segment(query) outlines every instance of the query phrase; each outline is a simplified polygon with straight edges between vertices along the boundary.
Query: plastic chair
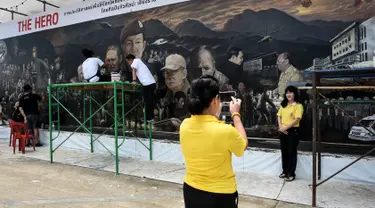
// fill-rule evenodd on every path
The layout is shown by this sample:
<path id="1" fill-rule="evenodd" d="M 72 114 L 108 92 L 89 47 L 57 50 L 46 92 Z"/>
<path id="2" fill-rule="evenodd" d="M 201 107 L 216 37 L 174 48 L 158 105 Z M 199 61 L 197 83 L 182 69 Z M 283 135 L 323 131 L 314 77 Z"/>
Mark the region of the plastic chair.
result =
<path id="1" fill-rule="evenodd" d="M 27 124 L 23 123 L 14 122 L 13 125 L 14 130 L 13 143 L 13 152 L 15 155 L 16 141 L 17 140 L 19 140 L 19 150 L 22 151 L 22 154 L 25 154 L 25 151 L 26 141 L 29 139 L 33 140 L 32 141 L 33 150 L 35 151 L 35 146 L 36 142 L 34 137 L 31 133 L 30 135 Z"/>
<path id="2" fill-rule="evenodd" d="M 10 128 L 10 132 L 9 145 L 11 148 L 12 144 L 12 139 L 14 136 L 14 131 L 15 131 L 13 127 L 13 124 L 16 122 L 12 120 L 10 118 L 8 121 Z"/>

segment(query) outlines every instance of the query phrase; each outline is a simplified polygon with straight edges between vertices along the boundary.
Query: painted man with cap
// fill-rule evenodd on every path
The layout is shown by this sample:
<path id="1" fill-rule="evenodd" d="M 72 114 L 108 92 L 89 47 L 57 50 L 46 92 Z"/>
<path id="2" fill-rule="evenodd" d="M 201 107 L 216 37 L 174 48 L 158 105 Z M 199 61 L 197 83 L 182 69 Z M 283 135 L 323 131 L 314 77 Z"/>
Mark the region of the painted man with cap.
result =
<path id="1" fill-rule="evenodd" d="M 151 72 L 151 73 L 155 73 L 156 69 L 160 69 L 161 67 L 154 64 L 150 64 L 146 62 L 148 61 L 143 60 L 143 55 L 145 51 L 147 44 L 145 37 L 145 29 L 143 24 L 140 20 L 136 19 L 132 21 L 131 21 L 124 25 L 124 26 L 121 32 L 120 39 L 121 46 L 123 57 L 125 57 L 129 55 L 130 54 L 134 55 L 135 57 L 143 61 L 143 63 L 147 65 L 147 66 Z M 125 74 L 131 75 L 132 71 L 131 67 L 129 66 L 128 65 L 126 61 L 123 61 L 121 65 L 122 69 L 126 69 L 126 73 Z M 128 78 L 128 82 L 132 80 Z"/>
<path id="2" fill-rule="evenodd" d="M 176 98 L 175 100 L 176 93 L 181 92 L 185 93 L 186 98 L 189 93 L 190 89 L 190 85 L 187 79 L 187 69 L 185 58 L 178 54 L 172 54 L 167 57 L 165 62 L 165 66 L 161 69 L 165 78 L 165 82 L 168 88 L 167 92 L 165 96 L 161 101 L 161 106 L 165 107 L 176 104 Z M 172 111 L 171 113 L 172 117 L 174 114 Z"/>
<path id="3" fill-rule="evenodd" d="M 143 53 L 146 47 L 145 32 L 144 26 L 142 22 L 139 20 L 135 20 L 130 22 L 124 26 L 121 32 L 120 38 L 122 51 L 125 58 L 128 54 L 133 54 L 136 58 L 141 59 L 143 55 Z"/>

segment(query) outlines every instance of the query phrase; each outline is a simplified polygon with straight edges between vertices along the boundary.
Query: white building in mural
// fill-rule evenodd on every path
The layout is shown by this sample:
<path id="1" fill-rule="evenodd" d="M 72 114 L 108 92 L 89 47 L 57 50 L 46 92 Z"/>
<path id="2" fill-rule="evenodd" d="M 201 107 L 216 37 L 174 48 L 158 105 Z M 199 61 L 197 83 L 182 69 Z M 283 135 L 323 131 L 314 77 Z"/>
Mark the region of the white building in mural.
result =
<path id="1" fill-rule="evenodd" d="M 359 50 L 360 62 L 372 61 L 374 55 L 375 45 L 375 17 L 372 17 L 359 25 Z"/>
<path id="2" fill-rule="evenodd" d="M 358 35 L 359 27 L 357 23 L 354 23 L 348 27 L 336 36 L 329 42 L 331 42 L 332 52 L 332 61 L 334 65 L 342 65 L 351 64 L 359 61 L 357 55 L 359 51 L 360 47 L 359 46 L 359 37 Z"/>
<path id="3" fill-rule="evenodd" d="M 331 58 L 332 57 L 328 56 L 325 58 L 316 58 L 313 60 L 313 64 L 312 69 L 315 70 L 320 70 L 329 68 L 331 65 L 332 67 Z"/>

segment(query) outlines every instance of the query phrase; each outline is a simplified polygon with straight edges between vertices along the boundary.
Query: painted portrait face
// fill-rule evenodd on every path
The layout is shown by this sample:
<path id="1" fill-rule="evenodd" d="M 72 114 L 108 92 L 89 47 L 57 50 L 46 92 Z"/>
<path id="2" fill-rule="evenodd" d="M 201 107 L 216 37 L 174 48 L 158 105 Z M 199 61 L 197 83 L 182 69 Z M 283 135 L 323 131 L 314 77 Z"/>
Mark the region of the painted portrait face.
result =
<path id="1" fill-rule="evenodd" d="M 207 49 L 202 49 L 199 53 L 199 67 L 202 71 L 202 75 L 209 75 L 213 76 L 216 69 L 215 68 L 215 62 L 213 57 L 210 51 L 206 50 Z"/>
<path id="2" fill-rule="evenodd" d="M 242 51 L 239 51 L 238 55 L 237 56 L 233 56 L 231 60 L 232 62 L 233 63 L 239 65 L 241 65 L 243 63 L 244 55 Z"/>
<path id="3" fill-rule="evenodd" d="M 121 61 L 121 57 L 118 56 L 118 52 L 114 49 L 111 49 L 110 51 L 109 49 L 106 55 L 106 58 L 108 62 L 109 66 L 109 72 L 118 71 L 119 69 L 119 68 Z"/>
<path id="4" fill-rule="evenodd" d="M 276 63 L 278 68 L 280 71 L 284 71 L 288 68 L 289 64 L 289 60 L 284 58 L 286 57 L 282 54 L 280 54 L 277 59 L 277 63 Z"/>
<path id="5" fill-rule="evenodd" d="M 122 44 L 122 48 L 124 56 L 128 56 L 126 55 L 132 54 L 137 58 L 142 58 L 142 56 L 146 46 L 146 42 L 142 33 L 132 36 L 128 36 Z"/>
<path id="6" fill-rule="evenodd" d="M 243 82 L 240 82 L 238 86 L 238 89 L 242 91 L 245 90 L 245 86 Z"/>
<path id="7" fill-rule="evenodd" d="M 181 68 L 181 69 L 176 70 L 164 69 L 163 73 L 165 78 L 165 82 L 168 88 L 169 89 L 173 91 L 178 91 L 182 90 L 181 87 L 183 87 L 184 80 L 186 77 L 186 73 L 184 73 L 184 69 Z"/>

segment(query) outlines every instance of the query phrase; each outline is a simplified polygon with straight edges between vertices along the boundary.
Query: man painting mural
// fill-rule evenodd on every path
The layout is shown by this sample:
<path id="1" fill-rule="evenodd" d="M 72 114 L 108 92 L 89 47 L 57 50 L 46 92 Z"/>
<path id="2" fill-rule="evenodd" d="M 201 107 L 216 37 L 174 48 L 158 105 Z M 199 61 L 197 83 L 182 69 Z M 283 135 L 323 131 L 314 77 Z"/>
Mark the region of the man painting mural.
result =
<path id="1" fill-rule="evenodd" d="M 84 78 L 87 82 L 99 82 L 108 81 L 106 77 L 102 76 L 101 71 L 102 68 L 108 68 L 108 64 L 103 62 L 103 61 L 96 57 L 94 57 L 94 52 L 88 49 L 83 49 L 82 52 L 86 60 L 82 63 L 82 67 Z"/>
<path id="2" fill-rule="evenodd" d="M 291 58 L 290 54 L 285 52 L 279 55 L 277 61 L 277 66 L 281 72 L 281 73 L 278 84 L 278 88 L 276 89 L 279 96 L 279 97 L 283 97 L 289 82 L 301 82 L 303 81 L 303 77 L 300 71 L 294 67 L 291 63 Z"/>

